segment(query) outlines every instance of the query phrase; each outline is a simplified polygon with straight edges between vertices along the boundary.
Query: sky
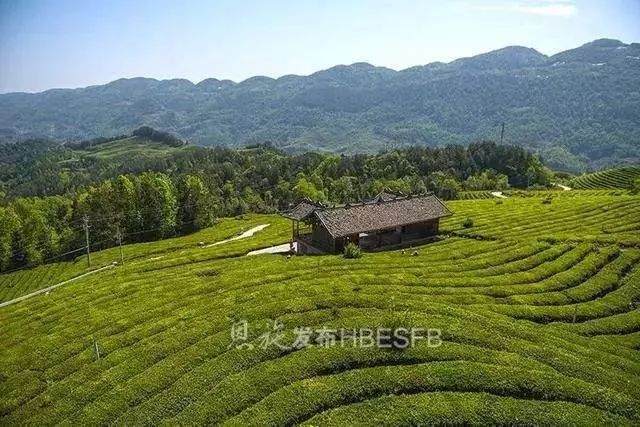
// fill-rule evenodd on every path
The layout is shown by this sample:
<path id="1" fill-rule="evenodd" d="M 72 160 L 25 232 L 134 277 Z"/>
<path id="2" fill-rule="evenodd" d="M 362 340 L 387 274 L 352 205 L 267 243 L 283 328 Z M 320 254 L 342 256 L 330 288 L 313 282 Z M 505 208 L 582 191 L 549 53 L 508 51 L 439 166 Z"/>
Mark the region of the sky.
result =
<path id="1" fill-rule="evenodd" d="M 532 47 L 548 55 L 578 46 L 598 38 L 615 38 L 627 43 L 640 42 L 640 0 L 268 0 L 107 0 L 0 0 L 0 93 L 19 91 L 36 92 L 52 88 L 71 88 L 106 83 L 123 77 L 184 78 L 197 82 L 209 77 L 239 81 L 257 75 L 276 77 L 288 74 L 306 75 L 339 64 L 366 62 L 395 69 L 470 56 L 511 45 Z"/>

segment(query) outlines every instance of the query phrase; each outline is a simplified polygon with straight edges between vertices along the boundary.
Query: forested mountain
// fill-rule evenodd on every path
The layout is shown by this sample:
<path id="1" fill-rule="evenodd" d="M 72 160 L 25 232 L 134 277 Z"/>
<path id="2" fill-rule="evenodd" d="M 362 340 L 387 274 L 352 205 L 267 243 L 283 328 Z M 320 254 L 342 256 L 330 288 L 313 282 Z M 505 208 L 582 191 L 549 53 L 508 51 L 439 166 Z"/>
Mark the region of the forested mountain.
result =
<path id="1" fill-rule="evenodd" d="M 197 84 L 181 79 L 159 81 L 146 78 L 121 79 L 105 85 L 76 89 L 56 89 L 37 94 L 15 93 L 0 95 L 0 136 L 10 140 L 31 136 L 45 136 L 70 141 L 128 133 L 142 124 L 173 132 L 197 144 L 238 146 L 269 141 L 276 146 L 290 151 L 323 150 L 338 152 L 376 151 L 382 148 L 413 145 L 432 146 L 499 138 L 501 124 L 505 123 L 504 141 L 537 150 L 551 167 L 578 170 L 640 160 L 640 44 L 602 39 L 549 57 L 525 47 L 510 47 L 445 64 L 435 63 L 396 71 L 363 63 L 338 66 L 306 76 L 289 75 L 278 78 L 254 77 L 238 83 L 226 80 L 207 79 Z"/>

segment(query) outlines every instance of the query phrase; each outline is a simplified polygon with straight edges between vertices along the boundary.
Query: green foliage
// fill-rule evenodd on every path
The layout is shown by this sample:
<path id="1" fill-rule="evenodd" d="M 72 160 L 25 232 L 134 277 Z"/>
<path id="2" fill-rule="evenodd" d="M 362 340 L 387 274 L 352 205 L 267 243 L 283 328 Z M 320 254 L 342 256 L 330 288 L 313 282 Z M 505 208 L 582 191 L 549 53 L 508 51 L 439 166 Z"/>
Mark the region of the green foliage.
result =
<path id="1" fill-rule="evenodd" d="M 470 228 L 474 226 L 474 222 L 472 218 L 471 217 L 467 217 L 462 224 L 463 227 L 466 228 Z"/>
<path id="2" fill-rule="evenodd" d="M 639 194 L 640 192 L 640 177 L 634 179 L 632 186 L 631 191 L 633 194 Z"/>
<path id="3" fill-rule="evenodd" d="M 160 173 L 147 172 L 140 175 L 140 188 L 139 199 L 140 205 L 144 207 L 141 211 L 143 222 L 146 227 L 156 232 L 158 237 L 165 237 L 173 234 L 176 230 L 177 220 L 176 221 L 177 203 L 174 185 L 168 176 Z"/>
<path id="4" fill-rule="evenodd" d="M 460 192 L 463 187 L 498 189 L 537 179 L 546 180 L 545 170 L 536 157 L 519 148 L 484 142 L 463 147 L 455 146 L 434 149 L 417 147 L 374 155 L 339 156 L 313 153 L 291 156 L 267 146 L 256 146 L 250 150 L 208 149 L 202 148 L 180 149 L 159 161 L 149 158 L 126 164 L 125 157 L 110 157 L 107 162 L 90 156 L 91 163 L 69 164 L 57 161 L 71 152 L 53 147 L 40 152 L 40 146 L 29 143 L 17 144 L 25 163 L 6 150 L 5 162 L 17 162 L 28 173 L 34 172 L 33 167 L 45 165 L 30 181 L 13 169 L 4 187 L 12 194 L 54 192 L 68 186 L 63 198 L 46 198 L 21 207 L 22 220 L 16 230 L 3 234 L 4 248 L 11 246 L 11 255 L 3 248 L 0 263 L 3 269 L 35 264 L 70 251 L 76 255 L 84 245 L 82 219 L 85 214 L 91 219 L 93 249 L 114 245 L 119 231 L 130 241 L 151 240 L 194 231 L 212 225 L 216 217 L 242 215 L 250 212 L 267 213 L 285 210 L 301 199 L 306 198 L 326 203 L 346 203 L 372 197 L 384 190 L 410 194 L 432 192 L 445 199 L 459 198 L 494 197 L 488 192 Z M 113 149 L 118 144 L 129 144 L 128 140 L 107 140 L 82 150 Z M 137 169 L 148 171 L 138 174 L 115 174 L 115 169 L 129 169 L 135 163 Z M 6 201 L 13 210 L 20 201 L 10 196 Z M 114 177 L 95 182 L 94 174 Z"/>
<path id="5" fill-rule="evenodd" d="M 319 190 L 313 182 L 301 176 L 297 181 L 293 188 L 293 195 L 296 200 L 301 200 L 305 198 L 318 202 L 322 202 L 327 200 L 325 193 L 321 190 Z"/>
<path id="6" fill-rule="evenodd" d="M 43 424 L 170 424 L 351 425 L 366 422 L 385 424 L 637 424 L 640 419 L 640 369 L 638 357 L 640 314 L 633 304 L 640 299 L 639 196 L 560 190 L 554 198 L 553 209 L 541 206 L 542 191 L 525 198 L 511 197 L 498 206 L 494 200 L 465 200 L 448 202 L 455 214 L 440 225 L 450 237 L 419 247 L 420 258 L 394 251 L 370 253 L 355 263 L 336 255 L 285 257 L 276 255 L 242 256 L 249 251 L 289 241 L 291 222 L 276 215 L 246 215 L 246 219 L 223 219 L 215 226 L 184 237 L 124 246 L 126 264 L 78 280 L 40 296 L 0 309 L 1 379 L 0 419 L 6 425 Z M 273 318 L 282 323 L 284 345 L 293 342 L 296 328 L 350 330 L 364 328 L 435 328 L 442 331 L 442 346 L 429 347 L 424 339 L 404 351 L 346 346 L 324 347 L 317 345 L 294 351 L 260 347 L 261 335 L 273 331 Z M 82 272 L 83 262 L 68 262 L 0 275 L 0 301 Z M 230 339 L 230 319 L 248 321 L 250 348 L 235 348 Z M 208 247 L 198 246 L 219 242 L 262 223 L 271 225 L 252 237 Z M 117 247 L 94 253 L 97 266 L 119 259 Z M 472 231 L 461 226 L 467 216 L 477 220 Z M 92 346 L 99 345 L 102 357 L 97 360 Z"/>
<path id="7" fill-rule="evenodd" d="M 344 246 L 343 254 L 344 258 L 352 259 L 356 259 L 361 257 L 362 255 L 361 250 L 359 246 L 352 242 L 351 242 Z"/>
<path id="8" fill-rule="evenodd" d="M 460 223 L 468 216 L 478 220 L 473 234 L 483 239 L 451 237 L 420 247 L 421 257 L 410 257 L 395 251 L 372 253 L 356 262 L 334 255 L 285 258 L 277 255 L 240 256 L 252 250 L 288 241 L 291 223 L 279 216 L 247 215 L 247 219 L 223 219 L 214 227 L 180 238 L 125 246 L 126 264 L 72 282 L 51 292 L 0 310 L 2 393 L 0 412 L 4 424 L 136 424 L 142 421 L 158 424 L 352 425 L 365 420 L 382 424 L 482 423 L 487 424 L 638 424 L 640 371 L 637 359 L 639 314 L 632 304 L 639 299 L 640 259 L 637 231 L 640 200 L 637 196 L 559 191 L 552 209 L 540 214 L 542 195 L 504 199 L 502 206 L 491 200 L 449 201 L 455 215 L 442 223 L 444 232 L 467 233 Z M 424 340 L 402 351 L 372 348 L 314 346 L 294 351 L 260 347 L 260 335 L 273 330 L 273 318 L 282 322 L 285 345 L 292 342 L 296 327 L 343 329 L 386 327 L 436 328 L 442 331 L 442 346 L 429 348 Z M 0 300 L 27 291 L 29 283 L 49 284 L 79 271 L 77 262 L 41 266 L 33 270 L 0 275 Z M 230 341 L 230 320 L 247 319 L 251 348 L 235 348 Z M 222 241 L 258 224 L 271 225 L 253 237 L 206 248 L 197 244 Z M 104 265 L 119 257 L 117 247 L 95 253 L 95 262 Z M 611 239 L 608 243 L 590 244 L 592 238 Z M 100 347 L 101 360 L 95 360 L 94 342 Z"/>
<path id="9" fill-rule="evenodd" d="M 191 175 L 177 176 L 177 186 L 168 175 L 156 172 L 147 172 L 140 175 L 123 175 L 88 188 L 74 197 L 53 196 L 44 198 L 17 198 L 5 208 L 0 208 L 0 216 L 3 220 L 0 230 L 0 268 L 5 269 L 37 264 L 46 259 L 73 251 L 70 255 L 77 256 L 85 245 L 82 222 L 84 215 L 90 219 L 93 250 L 114 245 L 117 241 L 119 232 L 128 241 L 149 240 L 168 237 L 180 232 L 190 232 L 213 225 L 219 209 L 219 200 L 200 177 Z"/>
<path id="10" fill-rule="evenodd" d="M 638 104 L 635 96 L 639 74 L 636 57 L 640 56 L 638 43 L 626 44 L 616 41 L 603 46 L 597 41 L 549 57 L 522 47 L 510 47 L 445 64 L 432 64 L 396 71 L 361 63 L 335 67 L 307 76 L 287 76 L 285 80 L 256 77 L 237 83 L 208 79 L 195 85 L 185 80 L 121 79 L 102 86 L 29 95 L 17 94 L 0 94 L 0 128 L 10 135 L 37 134 L 63 140 L 76 140 L 92 136 L 128 134 L 135 127 L 145 124 L 168 131 L 178 132 L 195 143 L 207 145 L 252 146 L 268 141 L 289 151 L 374 152 L 394 146 L 436 146 L 496 137 L 500 131 L 500 123 L 505 123 L 504 141 L 538 150 L 552 167 L 576 171 L 613 165 L 622 160 L 638 161 L 640 132 Z"/>
<path id="11" fill-rule="evenodd" d="M 148 126 L 142 126 L 132 132 L 132 136 L 148 139 L 152 141 L 162 142 L 172 146 L 178 147 L 184 145 L 185 143 L 177 137 L 167 132 L 159 131 Z"/>
<path id="12" fill-rule="evenodd" d="M 508 176 L 501 174 L 496 174 L 492 169 L 475 175 L 469 176 L 462 184 L 463 188 L 468 191 L 491 190 L 505 190 L 509 188 Z"/>
<path id="13" fill-rule="evenodd" d="M 19 219 L 14 209 L 11 207 L 4 208 L 0 206 L 0 270 L 6 270 L 9 266 L 13 257 L 14 245 L 13 247 L 14 237 L 20 225 Z"/>
<path id="14" fill-rule="evenodd" d="M 433 191 L 446 198 L 453 197 L 464 185 L 465 179 L 470 186 L 500 189 L 510 185 L 515 187 L 545 183 L 532 181 L 526 174 L 537 162 L 535 156 L 517 147 L 484 142 L 471 144 L 467 147 L 451 146 L 440 148 L 412 148 L 373 155 L 339 156 L 311 153 L 291 156 L 267 146 L 260 146 L 250 150 L 210 149 L 198 147 L 176 148 L 155 144 L 138 146 L 136 140 L 126 139 L 105 142 L 79 151 L 56 147 L 44 150 L 29 142 L 6 146 L 0 145 L 0 164 L 8 166 L 1 169 L 0 176 L 9 197 L 36 195 L 72 194 L 82 191 L 88 186 L 121 175 L 123 170 L 135 173 L 150 171 L 167 173 L 175 182 L 184 174 L 199 175 L 207 186 L 219 190 L 228 184 L 232 189 L 225 193 L 229 198 L 221 208 L 229 215 L 236 210 L 254 210 L 254 206 L 260 206 L 260 212 L 270 212 L 287 207 L 289 203 L 307 197 L 320 201 L 345 202 L 372 196 L 385 189 L 406 193 L 421 193 Z M 255 194 L 252 200 L 239 201 L 248 186 Z M 17 157 L 12 154 L 14 150 L 23 154 Z"/>
<path id="15" fill-rule="evenodd" d="M 439 197 L 446 199 L 456 199 L 461 187 L 457 180 L 449 174 L 442 172 L 437 171 L 428 176 L 429 183 L 430 188 L 433 188 L 436 195 Z"/>
<path id="16" fill-rule="evenodd" d="M 204 182 L 199 176 L 191 175 L 186 175 L 179 180 L 177 192 L 180 196 L 178 202 L 180 206 L 179 211 L 179 222 L 184 225 L 187 229 L 199 229 L 212 226 L 215 220 L 215 214 L 219 209 L 215 203 L 215 199 L 211 192 Z"/>

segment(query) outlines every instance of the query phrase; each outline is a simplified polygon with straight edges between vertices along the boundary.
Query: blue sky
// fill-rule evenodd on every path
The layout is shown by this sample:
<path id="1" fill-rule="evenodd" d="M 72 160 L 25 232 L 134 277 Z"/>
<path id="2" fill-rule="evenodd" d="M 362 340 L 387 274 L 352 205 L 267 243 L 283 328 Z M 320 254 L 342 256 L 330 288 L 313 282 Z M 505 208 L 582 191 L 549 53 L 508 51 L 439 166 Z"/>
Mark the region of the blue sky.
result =
<path id="1" fill-rule="evenodd" d="M 76 87 L 105 83 L 123 77 L 185 78 L 197 82 L 207 77 L 226 78 L 239 81 L 254 75 L 280 76 L 286 74 L 306 74 L 335 65 L 364 61 L 396 69 L 437 61 L 447 61 L 511 45 L 524 45 L 549 55 L 603 37 L 619 39 L 627 43 L 640 41 L 640 0 L 433 0 L 297 0 L 249 1 L 79 0 L 0 0 L 0 92 L 21 91 L 39 91 L 51 88 Z"/>

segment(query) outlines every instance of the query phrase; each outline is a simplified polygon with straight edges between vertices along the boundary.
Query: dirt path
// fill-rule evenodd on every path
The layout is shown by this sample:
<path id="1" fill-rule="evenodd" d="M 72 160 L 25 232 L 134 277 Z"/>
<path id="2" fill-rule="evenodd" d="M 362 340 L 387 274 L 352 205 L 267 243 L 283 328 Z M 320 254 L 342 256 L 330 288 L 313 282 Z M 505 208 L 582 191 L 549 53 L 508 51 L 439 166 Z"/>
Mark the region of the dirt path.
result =
<path id="1" fill-rule="evenodd" d="M 52 290 L 59 287 L 82 278 L 99 272 L 108 269 L 112 268 L 116 265 L 108 265 L 88 272 L 67 280 L 59 283 L 33 292 L 16 298 L 11 300 L 0 303 L 0 308 L 28 299 L 43 293 L 47 293 Z"/>
<path id="2" fill-rule="evenodd" d="M 494 197 L 506 199 L 507 197 L 501 192 L 503 191 L 493 191 L 495 192 L 491 192 L 491 193 Z"/>
<path id="3" fill-rule="evenodd" d="M 288 243 L 279 245 L 252 251 L 245 254 L 248 256 L 264 254 L 286 253 L 290 251 L 290 244 Z M 297 243 L 293 242 L 295 251 Z"/>
<path id="4" fill-rule="evenodd" d="M 232 241 L 238 240 L 250 237 L 254 235 L 255 233 L 260 231 L 269 226 L 271 224 L 263 224 L 252 228 L 244 232 L 237 236 L 220 241 L 204 246 L 204 248 L 212 247 Z"/>
<path id="5" fill-rule="evenodd" d="M 573 189 L 572 188 L 561 184 L 556 183 L 553 185 L 557 185 L 556 186 L 561 188 L 565 191 L 569 191 Z"/>

